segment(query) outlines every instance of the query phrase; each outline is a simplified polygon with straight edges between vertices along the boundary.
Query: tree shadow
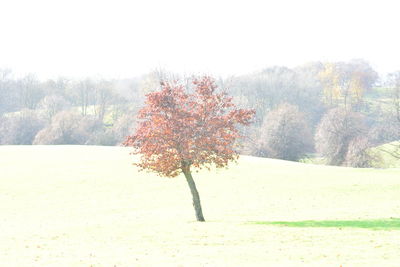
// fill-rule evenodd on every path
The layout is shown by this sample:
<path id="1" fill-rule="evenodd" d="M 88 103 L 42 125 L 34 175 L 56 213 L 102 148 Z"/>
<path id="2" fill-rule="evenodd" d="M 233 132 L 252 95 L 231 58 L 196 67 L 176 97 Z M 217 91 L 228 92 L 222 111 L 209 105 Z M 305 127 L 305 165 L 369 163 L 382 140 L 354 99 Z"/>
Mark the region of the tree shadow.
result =
<path id="1" fill-rule="evenodd" d="M 392 218 L 388 219 L 384 219 L 362 220 L 323 220 L 319 221 L 315 220 L 299 221 L 260 221 L 252 222 L 253 224 L 268 225 L 275 225 L 287 227 L 312 228 L 359 228 L 377 230 L 400 230 L 400 218 Z"/>

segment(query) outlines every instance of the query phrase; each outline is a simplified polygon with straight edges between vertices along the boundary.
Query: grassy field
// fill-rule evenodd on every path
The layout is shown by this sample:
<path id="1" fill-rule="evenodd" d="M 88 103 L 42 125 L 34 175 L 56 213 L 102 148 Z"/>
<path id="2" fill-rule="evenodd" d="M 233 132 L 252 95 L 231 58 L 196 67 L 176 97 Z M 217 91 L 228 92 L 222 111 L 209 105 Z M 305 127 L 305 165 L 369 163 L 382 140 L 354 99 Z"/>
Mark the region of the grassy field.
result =
<path id="1" fill-rule="evenodd" d="M 119 266 L 364 266 L 400 266 L 400 169 L 356 169 L 315 165 L 248 157 L 241 157 L 239 163 L 226 170 L 202 171 L 194 174 L 202 200 L 206 223 L 195 222 L 190 193 L 183 177 L 169 179 L 138 171 L 131 163 L 133 159 L 129 154 L 130 148 L 69 146 L 0 146 L 0 266 L 30 267 L 35 266 Z"/>

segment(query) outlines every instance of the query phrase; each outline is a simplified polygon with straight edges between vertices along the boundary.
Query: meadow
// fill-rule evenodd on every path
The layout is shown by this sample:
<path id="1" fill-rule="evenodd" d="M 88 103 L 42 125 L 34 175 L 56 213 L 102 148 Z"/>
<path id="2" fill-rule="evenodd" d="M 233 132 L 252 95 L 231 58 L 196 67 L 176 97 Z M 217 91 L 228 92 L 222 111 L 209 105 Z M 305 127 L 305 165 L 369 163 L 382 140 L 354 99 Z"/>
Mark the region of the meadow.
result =
<path id="1" fill-rule="evenodd" d="M 84 146 L 0 146 L 0 266 L 83 266 L 87 267 L 114 266 L 340 266 L 400 266 L 400 169 L 359 169 L 308 164 L 244 156 L 230 168 L 193 173 L 202 201 L 205 223 L 196 222 L 192 205 L 190 192 L 183 175 L 176 178 L 163 178 L 151 173 L 139 172 L 131 163 L 138 159 L 128 154 L 131 148 Z"/>

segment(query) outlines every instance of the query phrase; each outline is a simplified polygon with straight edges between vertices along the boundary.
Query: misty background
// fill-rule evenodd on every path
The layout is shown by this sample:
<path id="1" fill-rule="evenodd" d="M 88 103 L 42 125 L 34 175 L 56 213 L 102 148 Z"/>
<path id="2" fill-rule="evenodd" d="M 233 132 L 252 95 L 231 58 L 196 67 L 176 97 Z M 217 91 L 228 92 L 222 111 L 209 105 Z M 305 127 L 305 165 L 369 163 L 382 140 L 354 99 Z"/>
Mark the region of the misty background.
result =
<path id="1" fill-rule="evenodd" d="M 137 112 L 144 104 L 145 94 L 159 88 L 160 81 L 167 79 L 178 79 L 185 84 L 194 75 L 212 75 L 221 89 L 232 96 L 242 108 L 256 108 L 256 120 L 250 128 L 243 129 L 244 137 L 239 143 L 238 150 L 243 154 L 292 160 L 303 160 L 322 157 L 327 164 L 361 167 L 375 166 L 379 160 L 370 150 L 391 142 L 390 148 L 381 149 L 398 158 L 400 133 L 399 89 L 400 85 L 400 60 L 398 50 L 400 40 L 396 34 L 399 23 L 396 1 L 239 1 L 45 1 L 2 1 L 0 21 L 2 28 L 0 47 L 0 145 L 58 144 L 118 145 L 135 129 Z"/>

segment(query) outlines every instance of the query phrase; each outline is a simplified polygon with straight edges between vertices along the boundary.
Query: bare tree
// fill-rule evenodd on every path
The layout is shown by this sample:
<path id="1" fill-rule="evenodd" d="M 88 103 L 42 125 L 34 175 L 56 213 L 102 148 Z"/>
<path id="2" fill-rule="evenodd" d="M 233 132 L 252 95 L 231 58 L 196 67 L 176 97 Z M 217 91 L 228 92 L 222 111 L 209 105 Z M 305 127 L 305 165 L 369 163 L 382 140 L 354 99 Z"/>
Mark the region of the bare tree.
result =
<path id="1" fill-rule="evenodd" d="M 51 123 L 45 128 L 40 131 L 36 136 L 33 144 L 81 144 L 90 144 L 92 145 L 96 144 L 96 138 L 102 134 L 105 130 L 101 121 L 92 116 L 83 116 L 79 113 L 68 111 L 62 111 L 53 116 Z"/>
<path id="2" fill-rule="evenodd" d="M 93 91 L 94 91 L 93 87 L 94 87 L 93 83 L 90 79 L 86 79 L 78 82 L 74 84 L 72 91 L 73 91 L 73 97 L 75 104 L 79 106 L 80 108 L 81 115 L 84 116 L 88 115 L 88 111 L 89 105 L 90 105 L 93 98 Z"/>
<path id="3" fill-rule="evenodd" d="M 389 74 L 388 79 L 388 85 L 390 89 L 391 106 L 389 118 L 385 126 L 382 130 L 386 135 L 390 135 L 392 137 L 391 140 L 385 140 L 388 141 L 400 140 L 400 71 L 398 71 L 393 73 Z M 381 147 L 380 150 L 385 153 L 386 153 L 395 158 L 400 159 L 400 145 L 399 141 L 394 143 L 390 143 L 386 148 Z"/>
<path id="4" fill-rule="evenodd" d="M 94 85 L 94 93 L 93 98 L 94 96 L 93 105 L 94 113 L 98 120 L 103 121 L 106 112 L 108 107 L 112 101 L 113 99 L 113 94 L 112 90 L 113 86 L 111 82 L 103 80 L 98 82 Z"/>
<path id="5" fill-rule="evenodd" d="M 22 110 L 22 111 L 11 116 L 3 117 L 2 121 L 0 124 L 0 143 L 4 145 L 31 145 L 37 133 L 44 127 L 44 123 L 39 117 L 35 111 L 29 110 Z"/>
<path id="6" fill-rule="evenodd" d="M 135 129 L 137 124 L 137 120 L 135 115 L 130 113 L 127 113 L 118 119 L 110 130 L 115 138 L 117 144 L 121 144 L 130 133 L 134 132 Z"/>
<path id="7" fill-rule="evenodd" d="M 19 97 L 20 103 L 21 108 L 32 109 L 36 109 L 40 101 L 44 96 L 44 92 L 41 87 L 40 83 L 35 76 L 31 74 L 24 77 L 20 80 L 19 80 L 17 84 L 18 86 Z"/>
<path id="8" fill-rule="evenodd" d="M 12 88 L 13 83 L 11 79 L 11 75 L 12 73 L 10 69 L 0 69 L 0 115 L 6 112 L 11 110 L 11 108 L 10 108 L 15 100 L 13 96 L 13 89 L 15 88 Z"/>
<path id="9" fill-rule="evenodd" d="M 399 71 L 389 74 L 389 85 L 391 88 L 391 92 L 392 108 L 392 112 L 396 120 L 400 123 L 400 71 Z"/>
<path id="10" fill-rule="evenodd" d="M 315 140 L 316 149 L 321 155 L 325 157 L 330 165 L 342 165 L 344 164 L 349 147 L 350 142 L 355 138 L 366 134 L 366 126 L 362 115 L 361 114 L 346 110 L 343 108 L 335 108 L 326 113 L 319 124 L 316 131 Z"/>
<path id="11" fill-rule="evenodd" d="M 301 157 L 312 149 L 312 137 L 310 127 L 306 119 L 305 114 L 299 111 L 298 107 L 288 104 L 282 104 L 277 108 L 268 113 L 264 120 L 261 130 L 261 136 L 259 142 L 260 145 L 258 155 L 294 161 L 300 159 Z"/>
<path id="12" fill-rule="evenodd" d="M 41 101 L 39 105 L 41 109 L 41 110 L 44 114 L 44 117 L 49 121 L 51 121 L 52 117 L 59 112 L 66 109 L 70 107 L 70 105 L 65 98 L 59 95 L 49 95 L 44 97 Z"/>
<path id="13" fill-rule="evenodd" d="M 73 100 L 68 98 L 70 93 L 72 82 L 73 81 L 69 79 L 64 77 L 60 77 L 56 79 L 50 79 L 46 81 L 42 84 L 44 90 L 46 94 L 46 96 L 51 95 L 56 95 L 61 96 L 65 98 L 69 101 Z"/>
<path id="14" fill-rule="evenodd" d="M 320 114 L 321 108 L 323 107 L 321 99 L 322 91 L 322 87 L 317 75 L 322 67 L 322 63 L 312 63 L 294 69 L 278 66 L 267 68 L 259 72 L 234 78 L 230 78 L 230 87 L 229 92 L 235 96 L 240 98 L 243 103 L 248 103 L 248 107 L 255 108 L 257 112 L 256 119 L 256 125 L 259 126 L 263 123 L 263 116 L 269 111 L 276 108 L 283 103 L 288 103 L 298 106 L 304 112 L 311 114 Z M 315 122 L 319 120 L 319 116 L 313 116 L 310 121 Z"/>
<path id="15" fill-rule="evenodd" d="M 348 150 L 346 156 L 345 165 L 358 168 L 366 168 L 371 167 L 380 161 L 378 154 L 370 150 L 372 146 L 368 139 L 368 137 L 364 136 L 358 136 L 351 140 L 348 146 Z"/>

